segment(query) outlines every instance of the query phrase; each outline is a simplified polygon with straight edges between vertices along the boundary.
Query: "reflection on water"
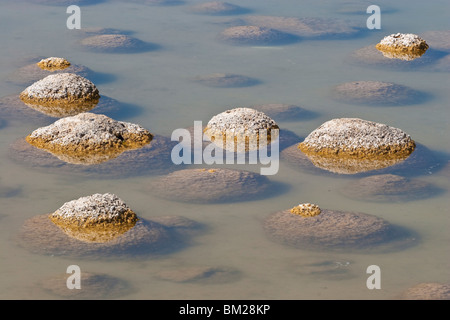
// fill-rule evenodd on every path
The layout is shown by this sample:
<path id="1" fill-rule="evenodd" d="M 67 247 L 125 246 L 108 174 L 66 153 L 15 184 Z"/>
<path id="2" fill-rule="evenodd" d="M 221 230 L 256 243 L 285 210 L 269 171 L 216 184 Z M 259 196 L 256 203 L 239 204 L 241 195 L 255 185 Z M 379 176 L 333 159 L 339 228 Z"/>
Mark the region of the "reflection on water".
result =
<path id="1" fill-rule="evenodd" d="M 84 34 L 65 28 L 65 6 L 42 5 L 45 1 L 3 1 L 0 19 L 6 27 L 1 33 L 0 108 L 0 205 L 0 234 L 2 269 L 0 298 L 72 298 L 59 285 L 45 286 L 35 282 L 59 276 L 70 264 L 78 264 L 100 296 L 109 297 L 104 288 L 111 288 L 112 298 L 152 299 L 388 299 L 421 282 L 448 282 L 448 161 L 448 59 L 447 42 L 438 40 L 441 34 L 446 35 L 448 1 L 440 0 L 432 4 L 415 0 L 406 7 L 386 1 L 377 3 L 390 18 L 382 21 L 382 35 L 401 31 L 418 33 L 426 40 L 426 32 L 433 31 L 429 50 L 419 58 L 412 60 L 389 59 L 375 48 L 381 33 L 365 29 L 367 16 L 359 1 L 346 1 L 342 7 L 334 1 L 309 2 L 264 0 L 238 3 L 245 9 L 238 16 L 195 14 L 187 8 L 203 1 L 177 2 L 178 6 L 164 5 L 164 1 L 149 1 L 157 7 L 140 1 L 98 1 L 88 6 L 82 5 L 82 27 L 92 31 Z M 240 106 L 260 106 L 268 104 L 299 105 L 314 114 L 303 118 L 297 115 L 274 118 L 280 128 L 280 171 L 269 179 L 275 184 L 290 186 L 267 197 L 221 203 L 194 203 L 159 197 L 151 186 L 162 175 L 192 166 L 176 166 L 171 161 L 171 151 L 178 142 L 170 139 L 173 129 L 191 127 L 195 120 L 205 123 L 215 114 Z M 41 58 L 59 56 L 84 68 L 77 70 L 97 86 L 102 98 L 92 112 L 140 124 L 156 135 L 150 144 L 140 149 L 127 151 L 106 162 L 89 166 L 70 164 L 28 144 L 24 139 L 27 134 L 63 115 L 46 115 L 23 104 L 17 95 L 27 86 L 49 74 L 35 65 Z M 323 122 L 339 117 L 367 118 L 403 129 L 419 141 L 415 151 L 405 160 L 385 168 L 350 175 L 334 173 L 314 166 L 308 158 L 292 152 L 305 136 Z M 392 234 L 384 229 L 363 241 L 369 246 L 358 252 L 348 248 L 331 253 L 299 245 L 293 247 L 271 240 L 264 231 L 264 221 L 273 214 L 308 201 L 334 212 L 362 212 L 393 224 Z M 48 214 L 59 204 L 90 192 L 115 192 L 123 196 L 142 218 L 127 234 L 134 230 L 128 242 L 117 241 L 120 237 L 104 243 L 90 243 L 70 237 L 50 221 Z M 398 83 L 430 94 L 433 98 L 395 108 L 355 105 L 331 99 L 328 94 L 333 85 L 362 80 Z M 217 40 L 217 35 L 240 22 L 294 33 L 300 38 L 298 42 L 267 47 L 231 45 Z M 128 34 L 159 49 L 132 53 L 102 53 L 85 50 L 79 45 L 80 39 L 101 34 Z M 377 184 L 350 197 L 342 189 L 368 184 L 360 178 L 391 173 L 400 177 L 383 180 L 383 189 Z M 409 235 L 392 250 L 372 251 L 371 241 L 405 233 Z M 372 264 L 381 266 L 382 290 L 367 290 L 365 269 Z M 386 196 L 392 184 L 413 192 L 425 192 L 428 197 Z M 183 216 L 205 226 L 206 233 L 179 220 L 169 223 L 160 216 Z M 230 169 L 243 169 L 259 172 L 260 165 L 230 165 Z M 430 5 L 440 9 L 431 17 L 423 14 Z M 315 229 L 310 228 L 312 237 L 300 244 L 314 243 Z M 232 190 L 234 184 L 229 182 L 223 190 Z M 293 236 L 285 241 L 300 241 Z M 416 184 L 415 176 L 424 182 Z M 85 291 L 89 298 L 96 294 Z M 121 290 L 130 286 L 137 290 Z"/>

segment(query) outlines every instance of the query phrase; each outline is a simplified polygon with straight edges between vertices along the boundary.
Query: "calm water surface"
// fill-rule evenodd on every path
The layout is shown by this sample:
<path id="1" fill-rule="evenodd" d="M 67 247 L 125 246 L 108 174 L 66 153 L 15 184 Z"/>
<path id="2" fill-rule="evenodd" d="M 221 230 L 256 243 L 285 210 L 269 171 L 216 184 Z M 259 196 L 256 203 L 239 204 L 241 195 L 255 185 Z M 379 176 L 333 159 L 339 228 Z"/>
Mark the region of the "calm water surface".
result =
<path id="1" fill-rule="evenodd" d="M 398 203 L 369 203 L 345 198 L 337 191 L 351 178 L 315 175 L 291 168 L 282 161 L 278 174 L 269 179 L 290 185 L 290 189 L 282 195 L 263 200 L 215 205 L 184 204 L 157 199 L 148 187 L 154 176 L 99 180 L 36 170 L 14 162 L 8 156 L 8 147 L 11 142 L 30 133 L 36 126 L 29 122 L 13 122 L 0 129 L 0 186 L 21 189 L 18 194 L 1 198 L 0 227 L 0 297 L 4 299 L 50 299 L 54 297 L 43 292 L 36 283 L 46 277 L 65 272 L 68 265 L 77 263 L 83 271 L 105 273 L 129 281 L 135 290 L 121 299 L 387 299 L 420 282 L 448 282 L 450 278 L 448 177 L 435 170 L 418 178 L 443 188 L 444 192 L 432 198 Z M 376 43 L 384 36 L 395 32 L 420 33 L 432 30 L 448 30 L 449 1 L 434 1 L 430 3 L 415 1 L 378 2 L 396 10 L 382 15 L 382 30 L 365 31 L 361 37 L 341 40 L 306 40 L 280 47 L 237 47 L 218 42 L 216 37 L 226 26 L 226 22 L 235 17 L 194 15 L 186 11 L 187 6 L 200 1 L 187 1 L 186 5 L 158 7 L 112 1 L 82 8 L 82 27 L 106 27 L 133 31 L 133 36 L 158 45 L 159 50 L 136 54 L 105 54 L 86 52 L 76 45 L 76 31 L 67 29 L 65 7 L 31 5 L 21 1 L 2 1 L 0 13 L 0 97 L 21 92 L 25 87 L 7 83 L 9 75 L 26 63 L 26 58 L 59 56 L 108 76 L 96 82 L 101 94 L 135 106 L 138 111 L 124 116 L 127 121 L 139 123 L 154 133 L 169 136 L 174 129 L 192 126 L 195 120 L 206 122 L 214 115 L 232 107 L 271 103 L 297 104 L 320 115 L 316 119 L 278 123 L 303 138 L 325 121 L 340 117 L 358 117 L 395 126 L 409 133 L 414 140 L 444 156 L 450 149 L 448 136 L 449 73 L 423 70 L 396 71 L 349 64 L 345 62 L 352 51 Z M 193 245 L 182 251 L 156 259 L 98 261 L 36 255 L 18 247 L 14 239 L 25 220 L 36 215 L 52 212 L 66 202 L 88 194 L 114 192 L 143 218 L 171 214 L 181 215 L 205 224 L 209 230 L 195 238 Z M 386 254 L 337 253 L 317 252 L 285 247 L 266 238 L 262 227 L 264 218 L 273 212 L 290 208 L 301 202 L 317 203 L 323 208 L 371 213 L 417 232 L 420 237 L 417 246 Z M 356 80 L 374 80 L 395 82 L 429 93 L 433 98 L 421 104 L 398 107 L 371 107 L 338 103 L 329 97 L 329 88 L 339 83 Z M 253 9 L 253 14 L 307 17 L 330 17 L 354 20 L 364 28 L 368 15 L 363 12 L 358 15 L 338 13 L 335 1 L 263 1 L 239 1 L 240 5 Z M 155 279 L 155 274 L 166 268 L 193 265 L 227 266 L 240 270 L 240 280 L 223 284 L 177 283 Z M 244 88 L 209 88 L 193 82 L 192 77 L 215 72 L 236 73 L 260 79 L 261 85 Z M 346 276 L 331 279 L 303 273 L 304 265 L 326 260 L 348 264 Z M 382 273 L 382 290 L 368 290 L 366 268 L 374 264 L 380 266 Z M 245 168 L 259 172 L 258 165 Z"/>

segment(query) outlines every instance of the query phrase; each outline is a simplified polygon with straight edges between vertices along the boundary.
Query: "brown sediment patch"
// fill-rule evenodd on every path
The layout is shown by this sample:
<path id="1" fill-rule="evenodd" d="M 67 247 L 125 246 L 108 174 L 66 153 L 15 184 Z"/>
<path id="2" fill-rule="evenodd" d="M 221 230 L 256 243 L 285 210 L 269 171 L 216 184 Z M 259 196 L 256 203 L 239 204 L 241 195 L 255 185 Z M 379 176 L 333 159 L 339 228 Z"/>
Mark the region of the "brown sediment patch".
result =
<path id="1" fill-rule="evenodd" d="M 83 163 L 88 164 L 99 163 L 114 158 L 124 151 L 134 149 L 140 148 L 151 142 L 153 135 L 147 130 L 138 125 L 114 120 L 106 116 L 89 113 L 82 113 L 75 116 L 63 118 L 46 127 L 40 128 L 34 131 L 25 138 L 27 142 L 36 147 L 47 151 L 70 163 Z"/>
<path id="2" fill-rule="evenodd" d="M 174 201 L 198 203 L 217 203 L 231 201 L 239 201 L 250 200 L 267 195 L 270 191 L 270 182 L 267 177 L 250 171 L 218 168 L 204 168 L 202 169 L 184 169 L 173 172 L 154 181 L 151 185 L 152 193 L 160 197 Z"/>
<path id="3" fill-rule="evenodd" d="M 290 246 L 302 249 L 313 250 L 324 250 L 343 251 L 348 250 L 352 251 L 357 250 L 365 251 L 380 250 L 392 250 L 407 246 L 414 242 L 415 239 L 407 232 L 391 225 L 385 220 L 377 216 L 361 213 L 350 212 L 322 209 L 320 214 L 312 217 L 304 217 L 300 215 L 292 214 L 290 210 L 286 210 L 274 213 L 268 216 L 264 223 L 264 229 L 269 238 L 277 242 Z"/>
<path id="4" fill-rule="evenodd" d="M 89 272 L 87 271 L 81 270 L 80 276 L 81 290 L 75 289 L 69 289 L 67 285 L 69 274 L 57 274 L 38 281 L 37 285 L 45 292 L 58 297 L 75 300 L 80 299 L 98 300 L 119 298 L 132 292 L 133 290 L 130 284 L 125 280 L 106 274 Z"/>
<path id="5" fill-rule="evenodd" d="M 163 280 L 175 282 L 180 283 L 184 283 L 188 282 L 191 283 L 212 284 L 227 283 L 237 281 L 240 277 L 240 273 L 236 269 L 227 267 L 196 266 L 189 267 L 182 267 L 172 268 L 166 269 L 156 273 L 156 278 Z"/>
<path id="6" fill-rule="evenodd" d="M 55 70 L 63 70 L 69 67 L 71 64 L 70 62 L 63 58 L 55 57 L 51 57 L 44 59 L 40 60 L 37 64 L 37 66 L 44 70 L 54 71 Z"/>
<path id="7" fill-rule="evenodd" d="M 341 188 L 339 188 L 339 192 L 349 198 L 365 201 L 380 202 L 394 202 L 421 199 L 431 196 L 437 193 L 439 189 L 424 181 L 413 179 L 391 174 L 381 174 L 362 178 L 355 181 L 351 181 Z"/>
<path id="8" fill-rule="evenodd" d="M 332 92 L 332 97 L 341 102 L 355 104 L 360 104 L 386 106 L 406 105 L 409 104 L 421 103 L 426 98 L 426 94 L 406 86 L 390 82 L 374 81 L 353 81 L 340 84 L 333 87 Z"/>
<path id="9" fill-rule="evenodd" d="M 397 299 L 402 300 L 450 300 L 450 283 L 426 282 L 425 283 L 421 283 L 407 289 L 398 296 Z"/>
<path id="10" fill-rule="evenodd" d="M 425 40 L 414 34 L 408 34 L 396 33 L 385 37 L 375 46 L 377 50 L 387 54 L 388 58 L 399 58 L 403 60 L 412 60 L 421 56 L 426 52 L 429 47 Z"/>
<path id="11" fill-rule="evenodd" d="M 222 73 L 212 73 L 214 74 L 203 75 L 194 77 L 192 80 L 200 84 L 211 87 L 224 88 L 236 88 L 252 86 L 259 84 L 258 80 L 245 76 L 236 74 Z"/>

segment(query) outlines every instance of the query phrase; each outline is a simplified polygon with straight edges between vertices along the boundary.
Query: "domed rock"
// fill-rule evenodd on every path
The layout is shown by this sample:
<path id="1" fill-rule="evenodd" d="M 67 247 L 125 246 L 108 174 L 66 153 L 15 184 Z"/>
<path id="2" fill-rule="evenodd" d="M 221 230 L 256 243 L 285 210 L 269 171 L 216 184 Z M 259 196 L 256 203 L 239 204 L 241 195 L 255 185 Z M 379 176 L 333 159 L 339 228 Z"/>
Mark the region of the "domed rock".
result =
<path id="1" fill-rule="evenodd" d="M 62 160 L 71 163 L 80 164 L 91 164 L 100 163 L 116 157 L 121 153 L 127 150 L 140 148 L 151 142 L 153 136 L 149 131 L 138 125 L 114 120 L 106 116 L 89 113 L 82 113 L 75 116 L 63 118 L 46 127 L 37 129 L 26 137 L 26 141 L 34 146 L 47 151 L 53 154 Z"/>
<path id="2" fill-rule="evenodd" d="M 396 33 L 385 37 L 376 45 L 376 49 L 382 52 L 386 57 L 391 58 L 396 58 L 404 60 L 413 60 L 421 56 L 426 52 L 429 47 L 425 40 L 414 34 L 408 34 Z"/>
<path id="3" fill-rule="evenodd" d="M 355 36 L 357 34 L 362 30 L 355 25 L 340 19 L 310 17 L 303 18 L 275 16 L 247 16 L 240 21 L 246 24 L 274 29 L 303 38 L 338 38 Z"/>
<path id="4" fill-rule="evenodd" d="M 26 104 L 33 108 L 41 109 L 61 109 L 89 111 L 95 107 L 99 101 L 100 97 L 99 92 L 95 85 L 87 79 L 75 74 L 67 73 L 49 75 L 43 79 L 36 82 L 20 93 L 20 99 Z"/>
<path id="5" fill-rule="evenodd" d="M 61 174 L 81 176 L 88 179 L 99 179 L 106 178 L 110 179 L 127 178 L 132 176 L 153 175 L 162 175 L 180 169 L 180 165 L 173 164 L 171 157 L 171 151 L 175 144 L 168 138 L 157 135 L 152 138 L 150 143 L 138 149 L 128 150 L 121 153 L 115 158 L 108 159 L 108 161 L 89 165 L 69 163 L 44 150 L 33 146 L 26 142 L 23 138 L 17 140 L 10 145 L 8 155 L 12 160 L 22 165 L 46 172 Z"/>
<path id="6" fill-rule="evenodd" d="M 128 35 L 120 34 L 100 34 L 85 38 L 80 41 L 80 45 L 85 48 L 89 50 L 94 52 L 105 53 L 135 53 L 148 51 L 152 50 L 156 48 L 156 46 L 145 42 L 141 40 Z"/>
<path id="7" fill-rule="evenodd" d="M 180 283 L 193 283 L 210 284 L 229 283 L 238 280 L 240 277 L 240 273 L 236 270 L 232 268 L 226 267 L 195 266 L 190 267 L 180 267 L 162 270 L 156 274 L 156 278 L 163 280 L 175 282 Z"/>
<path id="8" fill-rule="evenodd" d="M 232 201 L 242 201 L 256 199 L 268 194 L 272 191 L 270 181 L 267 177 L 259 174 L 248 171 L 218 168 L 213 168 L 209 169 L 186 169 L 175 171 L 152 182 L 151 187 L 152 193 L 158 196 L 172 201 L 198 203 L 222 203 Z"/>
<path id="9" fill-rule="evenodd" d="M 39 215 L 26 220 L 23 225 L 17 238 L 18 244 L 34 253 L 47 255 L 66 256 L 82 258 L 124 257 L 151 256 L 168 253 L 181 248 L 186 245 L 187 238 L 184 230 L 179 231 L 177 227 L 169 227 L 156 222 L 138 217 L 120 198 L 113 194 L 96 194 L 68 202 L 52 214 Z"/>
<path id="10" fill-rule="evenodd" d="M 224 30 L 219 34 L 219 38 L 221 41 L 236 45 L 261 45 L 265 46 L 286 44 L 294 42 L 296 40 L 294 36 L 277 30 L 265 27 L 253 26 L 234 26 Z"/>
<path id="11" fill-rule="evenodd" d="M 409 288 L 400 294 L 399 299 L 404 300 L 450 300 L 450 284 L 446 283 L 428 282 L 430 283 L 421 283 L 410 288 Z"/>
<path id="12" fill-rule="evenodd" d="M 250 108 L 252 108 L 262 112 L 277 121 L 287 121 L 308 120 L 313 118 L 317 115 L 315 112 L 307 110 L 301 107 L 296 105 L 276 103 L 265 104 L 255 105 Z"/>
<path id="13" fill-rule="evenodd" d="M 52 71 L 57 70 L 63 70 L 69 67 L 71 64 L 70 62 L 63 58 L 55 57 L 51 57 L 44 59 L 40 60 L 37 64 L 41 69 L 46 70 Z"/>
<path id="14" fill-rule="evenodd" d="M 289 267 L 289 271 L 309 278 L 314 278 L 319 279 L 339 281 L 344 279 L 348 279 L 356 277 L 353 270 L 353 262 L 347 261 L 343 261 L 338 258 L 329 257 L 327 258 L 313 258 L 311 262 L 310 258 L 306 262 L 304 258 L 300 259 L 295 259 L 295 261 L 291 262 Z"/>
<path id="15" fill-rule="evenodd" d="M 349 251 L 353 252 L 357 250 L 366 251 L 385 251 L 397 249 L 411 244 L 414 240 L 407 231 L 393 226 L 383 219 L 369 214 L 322 209 L 320 214 L 312 216 L 304 216 L 293 213 L 289 210 L 280 211 L 272 214 L 267 217 L 264 223 L 264 229 L 269 238 L 276 242 L 301 249 L 312 250 Z"/>
<path id="16" fill-rule="evenodd" d="M 212 2 L 207 2 L 194 5 L 189 8 L 189 11 L 197 14 L 216 15 L 231 15 L 247 13 L 249 10 L 240 6 L 226 2 L 218 1 L 210 1 Z"/>
<path id="17" fill-rule="evenodd" d="M 82 270 L 80 276 L 81 290 L 67 288 L 67 281 L 70 274 L 60 274 L 43 279 L 38 282 L 39 288 L 53 296 L 66 299 L 81 300 L 90 299 L 88 300 L 105 299 L 116 299 L 126 295 L 132 292 L 132 287 L 127 281 L 106 274 L 98 273 L 86 272 Z"/>
<path id="18" fill-rule="evenodd" d="M 31 59 L 32 63 L 26 65 L 20 68 L 9 75 L 8 76 L 7 81 L 14 84 L 22 86 L 24 85 L 28 86 L 33 84 L 33 83 L 53 74 L 67 73 L 79 75 L 80 77 L 89 78 L 93 77 L 94 72 L 87 67 L 82 65 L 76 64 L 71 64 L 63 69 L 43 69 L 37 64 L 44 59 L 41 59 L 35 62 L 35 59 Z"/>
<path id="19" fill-rule="evenodd" d="M 211 118 L 204 129 L 204 133 L 211 141 L 224 150 L 229 150 L 235 152 L 241 152 L 258 149 L 266 146 L 279 137 L 279 128 L 276 122 L 262 112 L 256 110 L 251 108 L 243 108 L 239 107 L 222 112 Z"/>
<path id="20" fill-rule="evenodd" d="M 177 0 L 128 0 L 126 1 L 131 1 L 137 3 L 154 6 L 169 6 L 180 5 L 184 4 L 185 1 Z"/>
<path id="21" fill-rule="evenodd" d="M 376 105 L 381 106 L 395 106 L 420 103 L 424 101 L 426 94 L 403 85 L 388 82 L 374 81 L 355 81 L 339 84 L 332 89 L 332 97 L 337 100 L 345 103 L 356 104 Z"/>
<path id="22" fill-rule="evenodd" d="M 356 118 L 339 118 L 325 122 L 306 137 L 304 141 L 297 146 L 311 161 L 316 166 L 340 173 L 354 173 L 383 168 L 394 164 L 404 160 L 409 157 L 414 150 L 416 145 L 409 135 L 400 129 L 383 124 Z"/>
<path id="23" fill-rule="evenodd" d="M 193 79 L 197 83 L 210 87 L 225 88 L 236 88 L 252 86 L 259 84 L 258 80 L 245 76 L 236 74 L 218 73 L 213 73 L 213 74 L 198 76 Z"/>
<path id="24" fill-rule="evenodd" d="M 415 179 L 411 179 L 396 175 L 390 174 L 381 174 L 362 178 L 355 181 L 351 181 L 342 188 L 339 189 L 342 194 L 350 198 L 364 201 L 381 202 L 395 202 L 412 200 L 425 198 L 433 195 L 437 193 L 438 189 L 429 183 Z"/>
<path id="25" fill-rule="evenodd" d="M 72 5 L 89 5 L 103 2 L 106 0 L 27 0 L 34 3 L 46 5 L 69 6 Z"/>

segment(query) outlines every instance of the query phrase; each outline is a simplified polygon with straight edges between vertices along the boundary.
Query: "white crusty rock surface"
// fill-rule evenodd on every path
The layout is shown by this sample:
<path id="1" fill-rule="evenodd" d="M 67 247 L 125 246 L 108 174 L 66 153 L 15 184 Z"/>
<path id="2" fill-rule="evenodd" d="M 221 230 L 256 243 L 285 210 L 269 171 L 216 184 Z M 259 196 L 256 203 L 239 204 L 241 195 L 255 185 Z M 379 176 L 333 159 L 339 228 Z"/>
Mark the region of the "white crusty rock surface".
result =
<path id="1" fill-rule="evenodd" d="M 365 157 L 369 155 L 379 155 L 386 156 L 398 153 L 405 154 L 409 154 L 415 149 L 415 143 L 407 133 L 400 129 L 383 124 L 356 118 L 339 118 L 325 122 L 315 130 L 308 135 L 302 143 L 300 143 L 299 148 L 306 153 L 313 152 L 328 154 L 333 154 L 337 156 L 346 155 Z"/>
<path id="2" fill-rule="evenodd" d="M 63 58 L 55 57 L 50 57 L 45 59 L 41 59 L 37 64 L 41 69 L 46 70 L 61 70 L 66 68 L 70 66 L 70 62 Z"/>
<path id="3" fill-rule="evenodd" d="M 109 193 L 101 194 L 96 193 L 90 196 L 82 197 L 78 199 L 67 202 L 52 214 L 51 217 L 66 220 L 77 220 L 81 225 L 87 223 L 114 222 L 126 220 L 129 218 L 127 217 L 132 211 L 126 204 L 126 203 L 114 194 Z"/>
<path id="4" fill-rule="evenodd" d="M 52 104 L 63 102 L 70 103 L 94 101 L 100 98 L 99 92 L 95 85 L 89 80 L 76 74 L 68 73 L 60 73 L 47 76 L 43 79 L 36 82 L 28 87 L 20 94 L 20 98 L 26 103 L 47 104 Z"/>
<path id="5" fill-rule="evenodd" d="M 385 37 L 376 45 L 377 49 L 382 50 L 389 50 L 387 49 L 402 51 L 424 51 L 428 49 L 428 45 L 425 40 L 414 34 L 408 34 L 396 33 Z"/>

